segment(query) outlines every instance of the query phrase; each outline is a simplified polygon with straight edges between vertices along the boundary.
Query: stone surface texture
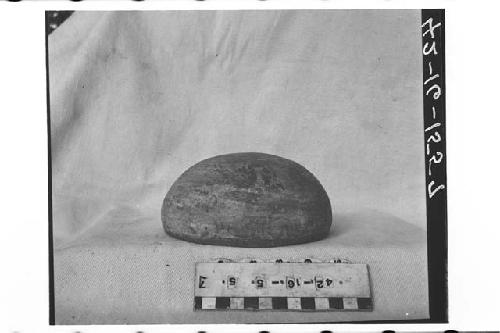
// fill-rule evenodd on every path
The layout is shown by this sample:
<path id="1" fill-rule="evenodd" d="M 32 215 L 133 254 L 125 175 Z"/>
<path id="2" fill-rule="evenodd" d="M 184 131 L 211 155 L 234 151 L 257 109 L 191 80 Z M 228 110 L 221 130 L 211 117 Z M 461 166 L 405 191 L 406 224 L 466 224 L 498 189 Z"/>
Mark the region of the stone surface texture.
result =
<path id="1" fill-rule="evenodd" d="M 329 198 L 319 181 L 304 167 L 292 161 L 278 156 L 260 153 L 237 153 L 217 156 L 201 161 L 184 172 L 171 187 L 164 200 L 161 213 L 164 230 L 171 236 L 196 243 L 245 247 L 271 247 L 303 243 L 319 240 L 328 236 L 332 222 L 332 212 Z"/>

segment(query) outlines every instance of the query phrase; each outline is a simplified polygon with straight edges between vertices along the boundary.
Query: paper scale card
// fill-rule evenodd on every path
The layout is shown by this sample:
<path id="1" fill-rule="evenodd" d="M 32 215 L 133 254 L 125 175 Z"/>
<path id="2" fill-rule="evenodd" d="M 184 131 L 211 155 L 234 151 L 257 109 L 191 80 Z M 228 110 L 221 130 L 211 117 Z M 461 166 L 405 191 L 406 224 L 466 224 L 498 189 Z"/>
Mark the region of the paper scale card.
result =
<path id="1" fill-rule="evenodd" d="M 196 263 L 194 310 L 284 310 L 307 311 L 371 311 L 373 307 L 368 266 L 364 264 L 324 263 Z"/>

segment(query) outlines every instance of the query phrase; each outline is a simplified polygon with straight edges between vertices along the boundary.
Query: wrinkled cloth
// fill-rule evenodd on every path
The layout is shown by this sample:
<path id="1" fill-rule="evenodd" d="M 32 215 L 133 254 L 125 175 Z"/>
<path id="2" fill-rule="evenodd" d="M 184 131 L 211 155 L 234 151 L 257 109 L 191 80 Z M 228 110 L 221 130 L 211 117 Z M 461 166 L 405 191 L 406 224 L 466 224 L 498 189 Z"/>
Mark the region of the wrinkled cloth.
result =
<path id="1" fill-rule="evenodd" d="M 56 322 L 60 324 L 153 323 L 323 322 L 428 318 L 425 194 L 420 38 L 420 12 L 416 10 L 392 11 L 337 11 L 275 11 L 76 12 L 49 36 L 49 63 L 54 239 Z M 197 245 L 171 238 L 163 232 L 160 219 L 161 201 L 175 179 L 194 163 L 218 154 L 255 151 L 279 155 L 304 165 L 319 179 L 329 196 L 335 213 L 331 235 L 319 242 L 269 249 L 249 249 Z M 373 313 L 193 312 L 194 263 L 219 257 L 276 259 L 313 257 L 321 259 L 340 257 L 369 264 L 374 298 Z"/>

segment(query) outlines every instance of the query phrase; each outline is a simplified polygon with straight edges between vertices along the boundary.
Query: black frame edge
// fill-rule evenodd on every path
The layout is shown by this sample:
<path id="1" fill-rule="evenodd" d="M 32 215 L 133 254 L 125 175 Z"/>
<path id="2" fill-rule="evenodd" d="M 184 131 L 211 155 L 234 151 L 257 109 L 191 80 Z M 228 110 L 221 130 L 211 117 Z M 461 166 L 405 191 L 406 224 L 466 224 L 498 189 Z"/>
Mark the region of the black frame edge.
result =
<path id="1" fill-rule="evenodd" d="M 49 23 L 48 25 L 50 11 L 45 11 L 45 51 L 46 81 L 46 92 L 47 114 L 47 131 L 48 139 L 47 137 L 48 161 L 48 233 L 49 267 L 49 325 L 55 325 L 55 305 L 54 282 L 54 267 L 53 244 L 52 201 L 52 181 L 51 134 L 50 107 L 50 98 L 49 75 L 49 56 L 48 49 Z"/>
<path id="2" fill-rule="evenodd" d="M 448 298 L 447 275 L 448 248 L 447 223 L 447 188 L 446 163 L 445 82 L 445 9 L 421 9 L 421 21 L 423 68 L 424 147 L 425 161 L 427 221 L 427 249 L 429 292 L 429 307 L 430 323 L 448 323 Z"/>

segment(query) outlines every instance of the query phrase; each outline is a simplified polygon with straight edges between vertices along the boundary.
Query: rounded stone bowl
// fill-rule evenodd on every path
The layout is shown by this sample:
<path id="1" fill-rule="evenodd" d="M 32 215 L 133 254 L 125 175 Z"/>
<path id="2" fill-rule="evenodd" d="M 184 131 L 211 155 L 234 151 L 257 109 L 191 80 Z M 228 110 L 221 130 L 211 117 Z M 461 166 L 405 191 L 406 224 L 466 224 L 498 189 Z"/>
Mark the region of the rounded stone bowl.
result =
<path id="1" fill-rule="evenodd" d="M 236 153 L 216 156 L 202 161 L 189 168 L 173 184 L 164 199 L 161 214 L 162 223 L 167 234 L 179 239 L 201 244 L 221 245 L 243 247 L 272 247 L 304 243 L 322 239 L 328 235 L 332 224 L 332 211 L 328 195 L 318 180 L 304 167 L 290 160 L 278 156 L 261 153 Z"/>

